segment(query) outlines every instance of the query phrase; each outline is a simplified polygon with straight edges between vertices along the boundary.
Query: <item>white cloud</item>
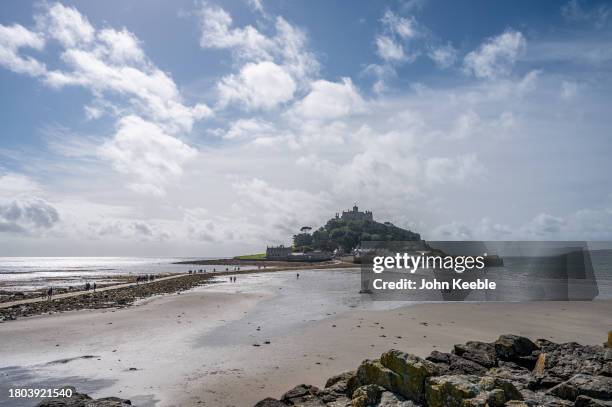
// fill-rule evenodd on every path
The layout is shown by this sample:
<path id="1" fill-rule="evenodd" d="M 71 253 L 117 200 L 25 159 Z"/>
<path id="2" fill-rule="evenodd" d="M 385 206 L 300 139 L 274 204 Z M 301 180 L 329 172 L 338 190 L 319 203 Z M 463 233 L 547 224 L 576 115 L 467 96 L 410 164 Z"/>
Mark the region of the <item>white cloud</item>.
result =
<path id="1" fill-rule="evenodd" d="M 341 82 L 331 82 L 324 80 L 318 80 L 312 83 L 312 89 L 309 94 L 296 104 L 293 110 L 294 113 L 301 117 L 312 120 L 322 120 L 339 118 L 345 116 L 364 110 L 365 104 L 357 89 L 349 78 L 343 78 Z"/>
<path id="2" fill-rule="evenodd" d="M 30 234 L 32 235 L 41 233 L 54 227 L 60 220 L 60 215 L 56 208 L 44 200 L 39 198 L 21 197 L 8 201 L 0 201 L 0 233 Z"/>
<path id="3" fill-rule="evenodd" d="M 376 38 L 377 53 L 383 60 L 396 62 L 405 60 L 406 58 L 403 47 L 400 43 L 395 42 L 391 37 L 385 36 L 383 35 Z"/>
<path id="4" fill-rule="evenodd" d="M 440 184 L 451 182 L 462 182 L 467 180 L 482 173 L 483 169 L 475 154 L 466 155 L 451 158 L 445 157 L 437 157 L 425 159 L 425 176 L 428 182 Z"/>
<path id="5" fill-rule="evenodd" d="M 32 76 L 38 76 L 44 74 L 46 70 L 45 65 L 32 57 L 20 55 L 20 48 L 31 48 L 37 50 L 42 50 L 45 44 L 44 37 L 17 24 L 10 26 L 5 26 L 0 24 L 0 64 L 15 72 L 25 74 Z"/>
<path id="6" fill-rule="evenodd" d="M 237 52 L 239 57 L 251 59 L 252 58 L 263 58 L 267 59 L 271 58 L 270 50 L 273 46 L 273 42 L 250 25 L 243 28 L 232 28 L 233 21 L 231 15 L 220 7 L 211 5 L 203 1 L 198 12 L 201 33 L 200 40 L 200 46 L 203 48 L 215 48 L 220 49 L 229 48 L 233 49 Z"/>
<path id="7" fill-rule="evenodd" d="M 453 66 L 456 61 L 457 57 L 457 51 L 451 44 L 447 44 L 447 45 L 435 47 L 430 48 L 428 55 L 436 64 L 439 68 L 445 69 Z"/>
<path id="8" fill-rule="evenodd" d="M 259 119 L 239 119 L 231 124 L 230 128 L 223 134 L 223 139 L 233 140 L 256 139 L 273 135 L 275 130 L 273 124 Z"/>
<path id="9" fill-rule="evenodd" d="M 73 7 L 67 7 L 59 3 L 54 3 L 49 5 L 45 12 L 36 16 L 36 20 L 38 29 L 45 32 L 47 36 L 60 42 L 64 47 L 68 48 L 79 47 L 91 43 L 95 35 L 95 30 L 86 17 L 81 14 Z"/>
<path id="10" fill-rule="evenodd" d="M 578 92 L 578 85 L 574 82 L 570 81 L 566 81 L 564 80 L 561 84 L 561 92 L 560 92 L 562 99 L 568 101 L 574 98 Z"/>
<path id="11" fill-rule="evenodd" d="M 46 82 L 52 86 L 57 87 L 72 85 L 83 86 L 90 89 L 96 94 L 109 92 L 133 98 L 129 100 L 139 110 L 151 118 L 162 123 L 173 131 L 184 130 L 190 130 L 195 121 L 211 115 L 212 111 L 206 106 L 202 104 L 198 104 L 192 107 L 186 106 L 181 102 L 181 98 L 175 83 L 168 75 L 148 63 L 140 66 L 122 65 L 117 65 L 105 59 L 97 50 L 87 51 L 76 49 L 68 49 L 62 55 L 62 59 L 73 70 L 69 71 L 51 71 L 47 76 Z M 109 51 L 114 56 L 114 50 Z"/>
<path id="12" fill-rule="evenodd" d="M 567 20 L 576 22 L 587 21 L 593 22 L 596 28 L 603 28 L 605 25 L 612 15 L 612 8 L 607 4 L 601 4 L 591 8 L 587 8 L 583 7 L 580 0 L 570 0 L 561 7 L 561 13 Z"/>
<path id="13" fill-rule="evenodd" d="M 436 226 L 428 237 L 433 240 L 508 240 L 517 236 L 516 232 L 506 225 L 498 223 L 494 223 L 490 218 L 483 218 L 480 221 L 470 224 L 464 222 L 454 221 L 447 224 Z"/>
<path id="14" fill-rule="evenodd" d="M 363 74 L 372 76 L 376 79 L 372 86 L 372 90 L 376 93 L 379 94 L 383 92 L 388 89 L 387 82 L 390 78 L 396 76 L 396 72 L 390 65 L 386 64 L 381 65 L 379 64 L 370 64 L 363 69 Z"/>
<path id="15" fill-rule="evenodd" d="M 303 31 L 290 24 L 283 17 L 277 17 L 275 24 L 276 31 L 276 35 L 273 39 L 275 46 L 275 53 L 279 55 L 276 58 L 295 79 L 299 82 L 307 82 L 319 72 L 319 63 L 314 55 L 307 48 L 307 38 Z"/>
<path id="16" fill-rule="evenodd" d="M 258 219 L 256 223 L 267 226 L 260 233 L 277 242 L 287 243 L 287 237 L 299 230 L 301 226 L 313 224 L 320 221 L 319 214 L 331 211 L 329 198 L 325 192 L 311 193 L 298 189 L 288 189 L 275 187 L 264 181 L 256 178 L 247 180 L 241 180 L 234 183 L 233 187 L 242 198 L 242 212 L 256 214 Z"/>
<path id="17" fill-rule="evenodd" d="M 247 0 L 247 4 L 250 6 L 253 11 L 258 11 L 256 12 L 264 13 L 264 8 L 262 0 Z"/>
<path id="18" fill-rule="evenodd" d="M 39 190 L 39 185 L 32 179 L 22 174 L 9 172 L 0 176 L 0 197 L 14 197 L 19 194 L 35 192 Z"/>
<path id="19" fill-rule="evenodd" d="M 381 21 L 386 28 L 392 33 L 396 35 L 400 38 L 406 40 L 414 37 L 417 35 L 416 24 L 415 20 L 411 18 L 402 17 L 397 15 L 390 10 L 387 9 L 383 15 Z"/>
<path id="20" fill-rule="evenodd" d="M 527 232 L 531 235 L 538 237 L 548 237 L 558 235 L 561 230 L 564 226 L 565 222 L 562 218 L 556 217 L 547 213 L 541 213 L 535 217 L 527 227 Z"/>
<path id="21" fill-rule="evenodd" d="M 243 27 L 233 27 L 232 17 L 222 8 L 202 2 L 198 12 L 201 33 L 200 46 L 205 49 L 227 49 L 232 50 L 234 58 L 240 64 L 248 63 L 253 64 L 264 62 L 273 63 L 279 67 L 293 79 L 296 89 L 306 87 L 309 82 L 319 71 L 319 63 L 316 58 L 307 48 L 307 38 L 303 31 L 292 25 L 283 18 L 279 16 L 274 19 L 274 35 L 267 36 L 251 25 Z M 240 69 L 244 70 L 244 66 Z"/>
<path id="22" fill-rule="evenodd" d="M 85 113 L 88 120 L 94 120 L 100 118 L 104 113 L 104 112 L 100 107 L 92 105 L 88 105 L 84 106 Z"/>
<path id="23" fill-rule="evenodd" d="M 136 191 L 161 195 L 168 177 L 179 175 L 182 171 L 181 165 L 196 152 L 176 137 L 179 133 L 191 131 L 195 122 L 213 114 L 212 110 L 204 104 L 186 105 L 176 84 L 170 75 L 156 67 L 146 56 L 137 37 L 126 29 L 117 30 L 107 27 L 98 30 L 77 9 L 57 3 L 43 3 L 35 16 L 36 31 L 31 31 L 19 25 L 7 26 L 0 25 L 0 63 L 17 72 L 39 77 L 46 85 L 58 89 L 68 86 L 77 86 L 87 88 L 95 97 L 94 103 L 83 106 L 87 120 L 96 119 L 107 113 L 118 117 L 117 134 L 100 148 L 101 156 L 110 160 L 118 171 L 133 175 L 136 180 L 131 186 Z M 60 65 L 52 70 L 48 70 L 45 65 L 32 57 L 22 55 L 25 48 L 43 50 L 47 42 L 56 41 L 60 49 Z"/>
<path id="24" fill-rule="evenodd" d="M 139 220 L 113 219 L 102 219 L 100 220 L 93 220 L 87 223 L 85 233 L 86 237 L 93 240 L 102 239 L 109 239 L 136 240 L 145 242 L 160 241 L 165 241 L 174 236 L 162 225 L 160 225 L 155 222 Z"/>
<path id="25" fill-rule="evenodd" d="M 166 184 L 182 174 L 182 165 L 197 155 L 197 151 L 173 136 L 169 135 L 160 127 L 137 116 L 128 116 L 123 118 L 118 122 L 117 131 L 113 138 L 102 145 L 99 152 L 102 157 L 110 161 L 115 169 L 120 172 L 134 177 L 135 181 L 131 186 L 135 191 L 157 195 L 163 195 Z"/>
<path id="26" fill-rule="evenodd" d="M 74 8 L 54 3 L 43 5 L 35 18 L 37 31 L 31 31 L 19 25 L 7 26 L 0 25 L 0 63 L 16 72 L 40 77 L 46 85 L 56 88 L 68 86 L 81 86 L 87 88 L 100 100 L 106 94 L 125 96 L 124 102 L 133 110 L 162 124 L 170 131 L 190 131 L 195 121 L 212 115 L 212 111 L 205 104 L 185 105 L 173 79 L 147 59 L 139 41 L 134 34 L 124 29 L 118 31 L 111 28 L 96 30 L 90 22 Z M 24 48 L 43 50 L 45 43 L 45 39 L 57 41 L 61 47 L 60 59 L 65 66 L 49 71 L 44 64 L 32 57 L 21 55 Z M 86 111 L 89 117 L 96 117 L 97 113 L 90 109 Z"/>
<path id="27" fill-rule="evenodd" d="M 222 79 L 218 84 L 218 88 L 221 104 L 226 104 L 233 101 L 240 102 L 248 108 L 258 108 L 269 109 L 286 102 L 292 99 L 296 88 L 296 84 L 289 74 L 280 66 L 270 61 L 255 63 L 249 63 L 244 66 L 238 75 L 231 75 Z"/>
<path id="28" fill-rule="evenodd" d="M 478 49 L 467 54 L 464 60 L 464 68 L 466 72 L 470 73 L 479 78 L 492 79 L 509 74 L 510 70 L 518 58 L 524 51 L 526 47 L 526 41 L 522 33 L 514 30 L 508 30 L 500 35 L 486 40 Z"/>
<path id="29" fill-rule="evenodd" d="M 504 78 L 520 55 L 496 50 L 506 43 L 493 38 L 474 51 L 469 71 L 477 77 L 496 80 L 437 80 L 427 75 L 408 86 L 393 88 L 394 93 L 364 100 L 355 81 L 320 77 L 318 61 L 308 49 L 306 33 L 280 17 L 257 16 L 257 25 L 238 27 L 222 8 L 204 5 L 214 12 L 209 20 L 201 21 L 203 48 L 228 50 L 233 58 L 229 69 L 216 84 L 227 84 L 228 103 L 244 105 L 247 109 L 220 110 L 218 122 L 189 134 L 198 119 L 213 113 L 205 106 L 186 103 L 178 82 L 147 58 L 144 45 L 131 31 L 103 26 L 96 28 L 83 17 L 64 23 L 65 32 L 56 40 L 43 25 L 38 30 L 0 35 L 2 61 L 38 57 L 38 75 L 57 88 L 79 85 L 94 96 L 81 107 L 90 120 L 104 116 L 116 119 L 116 131 L 103 137 L 69 130 L 70 137 L 51 139 L 46 133 L 44 153 L 28 152 L 8 157 L 6 167 L 17 162 L 27 174 L 45 174 L 40 186 L 27 176 L 8 174 L 0 178 L 0 203 L 7 207 L 18 196 L 40 196 L 62 216 L 51 228 L 39 227 L 44 237 L 66 232 L 73 240 L 63 246 L 74 255 L 93 238 L 91 253 L 129 253 L 141 247 L 143 254 L 238 254 L 246 245 L 259 251 L 265 243 L 286 243 L 304 222 L 315 227 L 356 199 L 363 208 L 374 209 L 376 220 L 389 220 L 399 225 L 417 224 L 417 231 L 428 237 L 437 224 L 446 224 L 445 235 L 483 237 L 484 232 L 505 237 L 511 229 L 501 222 L 512 222 L 515 231 L 521 226 L 521 217 L 530 218 L 544 208 L 563 223 L 555 230 L 554 219 L 538 218 L 527 230 L 544 238 L 546 229 L 562 235 L 591 229 L 591 235 L 603 236 L 611 227 L 609 211 L 592 209 L 562 217 L 577 200 L 595 197 L 605 183 L 584 181 L 598 179 L 607 146 L 600 144 L 609 128 L 605 122 L 607 76 L 602 74 L 596 86 L 578 70 L 569 75 L 553 76 L 549 69 Z M 410 59 L 409 51 L 424 53 L 441 67 L 451 66 L 457 51 L 408 18 L 411 25 L 386 23 L 378 33 L 401 45 L 405 62 Z M 588 47 L 581 41 L 552 43 L 550 54 L 528 47 L 534 66 L 559 51 L 564 62 L 592 53 L 601 64 L 609 60 L 605 42 L 599 39 Z M 395 73 L 396 62 L 381 60 L 363 71 L 374 76 L 376 90 L 382 91 Z M 564 189 L 564 199 L 551 200 L 562 176 L 590 193 L 574 198 Z M 580 83 L 581 104 L 557 98 L 573 89 L 561 82 Z M 82 40 L 72 34 L 86 23 L 94 29 L 92 38 Z M 4 226 L 15 231 L 36 229 L 24 219 Z M 146 195 L 164 195 L 164 199 L 151 199 L 120 187 L 124 184 Z M 257 75 L 273 83 L 281 77 L 289 87 L 268 86 Z M 583 145 L 596 152 L 584 162 Z M 466 222 L 475 215 L 495 220 Z M 197 150 L 189 144 L 195 139 L 206 146 Z M 102 122 L 87 123 L 85 129 L 107 124 Z M 33 252 L 43 242 L 36 240 L 30 247 Z M 543 155 L 552 165 L 540 166 Z M 49 56 L 49 72 L 41 62 Z M 508 197 L 533 197 L 523 202 Z M 219 137 L 212 141 L 204 135 L 211 133 Z M 11 153 L 0 149 L 3 159 Z M 511 133 L 514 139 L 497 136 Z"/>
<path id="30" fill-rule="evenodd" d="M 120 31 L 107 28 L 102 30 L 98 33 L 98 37 L 101 42 L 105 44 L 106 48 L 101 48 L 101 51 L 106 53 L 109 59 L 115 63 L 139 63 L 146 62 L 146 58 L 138 39 L 134 34 L 124 29 Z"/>
<path id="31" fill-rule="evenodd" d="M 449 134 L 450 138 L 459 139 L 466 139 L 479 136 L 490 137 L 498 137 L 506 135 L 512 132 L 516 126 L 516 119 L 512 111 L 503 111 L 497 116 L 489 118 L 483 118 L 473 110 L 468 110 L 461 113 L 457 116 Z"/>

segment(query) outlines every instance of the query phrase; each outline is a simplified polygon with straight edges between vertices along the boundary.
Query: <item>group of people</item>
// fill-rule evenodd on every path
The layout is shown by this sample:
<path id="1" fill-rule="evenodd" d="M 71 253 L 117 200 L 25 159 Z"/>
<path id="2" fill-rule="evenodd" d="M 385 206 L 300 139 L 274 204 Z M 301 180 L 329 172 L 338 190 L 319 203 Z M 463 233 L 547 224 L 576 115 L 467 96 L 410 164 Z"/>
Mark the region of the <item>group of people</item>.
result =
<path id="1" fill-rule="evenodd" d="M 136 277 L 136 283 L 138 284 L 141 282 L 151 282 L 155 280 L 155 275 L 151 274 L 146 274 L 148 275 L 140 275 Z"/>
<path id="2" fill-rule="evenodd" d="M 237 277 L 235 276 L 230 276 L 230 282 L 231 282 L 235 283 L 237 279 Z"/>
<path id="3" fill-rule="evenodd" d="M 86 282 L 83 288 L 84 288 L 85 291 L 93 290 L 95 293 L 97 286 L 96 282 L 90 283 L 91 282 Z M 46 294 L 47 300 L 51 300 L 54 292 L 54 290 L 52 286 L 51 286 L 46 290 Z M 72 287 L 69 287 L 70 290 L 72 290 Z"/>
<path id="4" fill-rule="evenodd" d="M 188 272 L 190 274 L 202 273 L 206 273 L 208 271 L 205 269 L 193 270 L 189 269 Z M 240 271 L 240 267 L 236 266 L 234 268 L 233 266 L 233 271 Z M 225 269 L 226 272 L 230 271 L 228 266 Z M 216 268 L 213 268 L 213 272 L 216 272 Z"/>

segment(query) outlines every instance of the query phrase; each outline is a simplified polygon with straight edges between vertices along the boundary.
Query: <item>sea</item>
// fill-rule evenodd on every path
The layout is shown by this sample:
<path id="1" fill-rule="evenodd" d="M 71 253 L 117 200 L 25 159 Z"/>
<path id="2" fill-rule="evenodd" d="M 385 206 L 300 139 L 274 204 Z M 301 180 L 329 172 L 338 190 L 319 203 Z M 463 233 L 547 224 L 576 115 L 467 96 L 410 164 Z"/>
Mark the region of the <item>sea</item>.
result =
<path id="1" fill-rule="evenodd" d="M 213 260 L 217 258 L 155 257 L 0 257 L 0 290 L 7 291 L 29 291 L 42 289 L 50 286 L 59 287 L 80 286 L 87 281 L 103 279 L 107 282 L 112 282 L 114 277 L 129 275 L 136 275 L 174 273 L 187 273 L 191 270 L 206 270 L 206 272 L 223 271 L 234 266 L 220 265 L 200 265 L 178 264 L 174 263 L 192 260 Z M 255 269 L 257 266 L 240 266 L 241 270 Z"/>
<path id="2" fill-rule="evenodd" d="M 32 291 L 45 289 L 50 286 L 59 287 L 82 286 L 86 281 L 102 280 L 106 283 L 115 282 L 114 277 L 133 275 L 176 273 L 187 273 L 191 270 L 214 272 L 225 271 L 234 267 L 220 264 L 210 265 L 176 264 L 191 260 L 215 260 L 219 257 L 46 257 L 0 257 L 0 292 Z M 525 287 L 533 286 L 533 265 L 530 258 L 518 258 L 506 257 L 504 267 L 491 269 L 498 276 L 497 280 L 514 292 L 527 291 Z M 612 250 L 603 251 L 595 250 L 590 253 L 595 283 L 598 287 L 598 299 L 612 299 Z M 240 266 L 241 270 L 256 270 L 256 266 Z"/>

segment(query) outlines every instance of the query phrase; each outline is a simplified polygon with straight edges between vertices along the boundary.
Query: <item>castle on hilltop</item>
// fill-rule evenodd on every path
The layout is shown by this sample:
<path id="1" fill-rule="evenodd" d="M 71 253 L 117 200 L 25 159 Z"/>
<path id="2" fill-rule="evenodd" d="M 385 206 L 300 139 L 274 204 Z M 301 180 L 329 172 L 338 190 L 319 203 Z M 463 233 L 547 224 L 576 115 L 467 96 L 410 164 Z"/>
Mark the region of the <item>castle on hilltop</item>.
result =
<path id="1" fill-rule="evenodd" d="M 343 211 L 341 216 L 337 212 L 335 216 L 337 220 L 340 219 L 349 221 L 362 220 L 366 220 L 373 221 L 373 213 L 370 211 L 360 212 L 356 203 L 351 210 Z"/>

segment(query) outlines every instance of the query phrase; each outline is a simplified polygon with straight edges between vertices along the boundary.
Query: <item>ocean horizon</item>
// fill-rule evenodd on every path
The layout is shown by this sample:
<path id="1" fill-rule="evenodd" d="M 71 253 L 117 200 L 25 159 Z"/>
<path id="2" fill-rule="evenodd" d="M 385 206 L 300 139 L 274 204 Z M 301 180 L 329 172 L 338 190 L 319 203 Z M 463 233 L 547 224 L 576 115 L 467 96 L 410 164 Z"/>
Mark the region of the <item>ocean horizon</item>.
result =
<path id="1" fill-rule="evenodd" d="M 89 279 L 99 279 L 103 278 L 112 281 L 112 277 L 117 276 L 174 273 L 186 273 L 194 268 L 212 270 L 225 270 L 226 266 L 197 266 L 186 264 L 173 264 L 177 262 L 199 259 L 213 260 L 222 258 L 218 256 L 186 257 L 107 256 L 60 256 L 23 257 L 0 257 L 0 290 L 11 291 L 28 291 L 42 289 L 49 286 L 64 287 L 75 286 L 83 284 Z M 248 269 L 248 265 L 241 268 Z"/>

